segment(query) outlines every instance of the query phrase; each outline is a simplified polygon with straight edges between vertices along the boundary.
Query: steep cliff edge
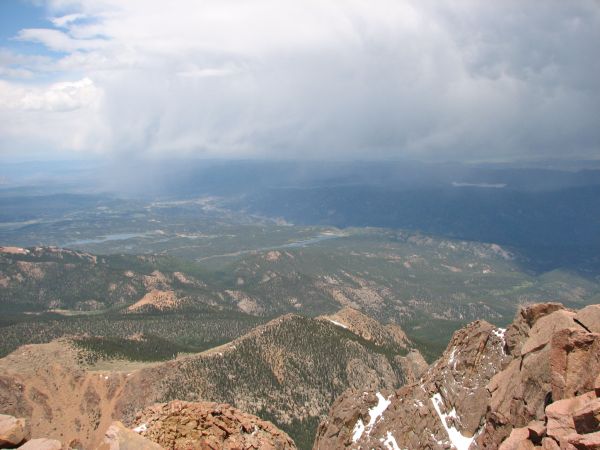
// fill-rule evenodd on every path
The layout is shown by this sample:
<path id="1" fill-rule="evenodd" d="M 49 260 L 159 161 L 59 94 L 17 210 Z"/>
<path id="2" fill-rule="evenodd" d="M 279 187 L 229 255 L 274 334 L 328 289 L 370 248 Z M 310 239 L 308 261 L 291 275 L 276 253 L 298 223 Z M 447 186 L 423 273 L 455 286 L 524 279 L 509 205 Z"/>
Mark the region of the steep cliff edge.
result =
<path id="1" fill-rule="evenodd" d="M 367 449 L 375 448 L 396 449 L 498 449 L 507 450 L 520 448 L 571 449 L 600 449 L 598 421 L 600 357 L 600 305 L 589 306 L 579 311 L 571 311 L 556 303 L 544 303 L 522 308 L 506 331 L 482 321 L 475 322 L 456 332 L 443 355 L 418 381 L 394 391 L 368 392 L 357 390 L 348 390 L 334 402 L 328 417 L 320 423 L 314 446 L 315 450 L 338 448 Z"/>

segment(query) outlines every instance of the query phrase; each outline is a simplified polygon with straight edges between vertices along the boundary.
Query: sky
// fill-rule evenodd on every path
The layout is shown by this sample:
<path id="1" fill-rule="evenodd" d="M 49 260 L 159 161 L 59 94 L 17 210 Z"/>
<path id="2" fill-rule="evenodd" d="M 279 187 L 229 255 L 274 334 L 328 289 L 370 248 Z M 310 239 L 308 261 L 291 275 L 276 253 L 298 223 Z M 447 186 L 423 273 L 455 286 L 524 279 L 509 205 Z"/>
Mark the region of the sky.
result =
<path id="1" fill-rule="evenodd" d="M 461 0 L 100 0 L 0 0 L 0 158 L 13 160 L 99 157 L 132 158 L 199 157 L 213 158 L 410 159 L 461 162 L 600 158 L 600 2 L 596 0 L 504 0 L 500 2 Z"/>

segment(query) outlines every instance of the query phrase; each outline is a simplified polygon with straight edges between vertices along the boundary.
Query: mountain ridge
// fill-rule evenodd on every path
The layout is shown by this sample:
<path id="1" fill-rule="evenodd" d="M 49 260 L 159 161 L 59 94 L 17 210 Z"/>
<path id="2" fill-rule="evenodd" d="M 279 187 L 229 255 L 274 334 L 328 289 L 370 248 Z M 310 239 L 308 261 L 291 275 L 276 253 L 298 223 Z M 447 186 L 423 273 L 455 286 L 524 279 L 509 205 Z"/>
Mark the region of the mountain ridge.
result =
<path id="1" fill-rule="evenodd" d="M 79 439 L 85 445 L 93 445 L 101 439 L 101 430 L 106 429 L 115 418 L 128 425 L 132 424 L 138 411 L 154 403 L 175 400 L 222 402 L 271 421 L 291 435 L 301 448 L 309 448 L 320 416 L 326 413 L 334 397 L 348 387 L 392 389 L 401 385 L 415 374 L 405 372 L 401 352 L 408 357 L 408 347 L 398 347 L 394 341 L 378 345 L 327 321 L 287 314 L 257 328 L 227 344 L 210 351 L 162 362 L 146 363 L 136 369 L 126 365 L 126 371 L 90 370 L 85 363 L 89 355 L 67 339 L 41 344 L 26 345 L 0 360 L 0 412 L 29 418 L 35 436 L 51 437 L 62 440 Z"/>

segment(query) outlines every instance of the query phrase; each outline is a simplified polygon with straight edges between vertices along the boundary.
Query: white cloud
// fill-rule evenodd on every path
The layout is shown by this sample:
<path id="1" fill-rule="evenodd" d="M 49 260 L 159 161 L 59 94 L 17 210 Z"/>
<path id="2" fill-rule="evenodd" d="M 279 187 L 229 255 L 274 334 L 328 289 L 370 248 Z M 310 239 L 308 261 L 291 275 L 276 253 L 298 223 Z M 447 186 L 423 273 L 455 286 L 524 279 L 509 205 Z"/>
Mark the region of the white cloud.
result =
<path id="1" fill-rule="evenodd" d="M 504 2 L 417 0 L 219 0 L 166 2 L 155 0 L 50 0 L 47 5 L 55 28 L 22 30 L 17 37 L 65 53 L 50 63 L 3 63 L 0 52 L 0 76 L 24 77 L 52 73 L 69 80 L 95 80 L 91 83 L 35 86 L 26 90 L 15 90 L 17 108 L 37 111 L 54 124 L 65 110 L 88 117 L 89 125 L 78 128 L 79 146 L 89 142 L 107 151 L 161 154 L 169 152 L 235 156 L 387 157 L 399 155 L 452 159 L 498 159 L 525 156 L 588 155 L 597 152 L 600 139 L 600 66 L 596 46 L 600 38 L 600 6 L 593 0 L 574 2 L 550 0 L 542 8 L 533 0 L 508 0 Z M 38 122 L 27 123 L 23 117 L 23 136 L 41 133 Z M 53 141 L 57 148 L 69 148 L 74 142 L 67 136 Z"/>
<path id="2" fill-rule="evenodd" d="M 84 108 L 92 107 L 97 104 L 101 96 L 101 92 L 90 78 L 85 78 L 80 80 L 71 82 L 63 82 L 55 83 L 43 88 L 38 87 L 32 88 L 10 83 L 0 83 L 0 104 L 3 104 L 2 109 L 6 109 L 26 111 L 35 111 L 58 112 L 72 111 Z"/>
<path id="3" fill-rule="evenodd" d="M 108 132 L 104 127 L 103 119 L 99 111 L 102 99 L 102 91 L 88 78 L 70 82 L 61 82 L 43 86 L 30 86 L 0 80 L 0 148 L 2 152 L 22 155 L 35 154 L 39 157 L 47 157 L 62 151 L 102 152 L 102 145 Z"/>
<path id="4" fill-rule="evenodd" d="M 106 46 L 106 41 L 98 39 L 75 39 L 61 31 L 52 29 L 36 28 L 21 30 L 17 36 L 17 40 L 25 41 L 36 42 L 44 45 L 53 51 L 64 52 L 72 52 L 78 50 L 91 50 L 100 48 Z"/>
<path id="5" fill-rule="evenodd" d="M 62 28 L 67 26 L 78 20 L 86 18 L 85 17 L 85 15 L 81 14 L 69 14 L 61 16 L 52 18 L 51 21 L 56 27 L 58 27 Z"/>

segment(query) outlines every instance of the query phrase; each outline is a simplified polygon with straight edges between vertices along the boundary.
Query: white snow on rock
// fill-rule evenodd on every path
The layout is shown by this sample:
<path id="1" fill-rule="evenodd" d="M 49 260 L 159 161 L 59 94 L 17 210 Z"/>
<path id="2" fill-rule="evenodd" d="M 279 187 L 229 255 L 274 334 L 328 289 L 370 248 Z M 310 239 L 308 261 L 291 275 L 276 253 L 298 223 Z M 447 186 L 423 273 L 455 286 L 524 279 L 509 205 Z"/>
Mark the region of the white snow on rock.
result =
<path id="1" fill-rule="evenodd" d="M 391 403 L 390 399 L 385 399 L 381 393 L 377 392 L 378 404 L 369 410 L 370 419 L 368 424 L 366 428 L 367 428 L 367 434 L 370 433 L 372 428 L 382 415 L 387 408 Z"/>
<path id="2" fill-rule="evenodd" d="M 326 319 L 329 321 L 335 325 L 336 325 L 343 328 L 347 329 L 348 327 L 345 325 L 331 319 Z"/>
<path id="3" fill-rule="evenodd" d="M 132 432 L 133 431 L 137 433 L 145 432 L 147 429 L 147 425 L 144 423 L 137 427 L 133 428 Z"/>
<path id="4" fill-rule="evenodd" d="M 354 429 L 353 430 L 353 434 L 352 441 L 355 443 L 360 439 L 365 429 L 365 426 L 363 421 L 359 418 L 355 425 Z"/>
<path id="5" fill-rule="evenodd" d="M 504 328 L 497 328 L 493 330 L 492 329 L 492 333 L 498 337 L 504 342 L 505 342 L 505 337 L 506 329 Z"/>
<path id="6" fill-rule="evenodd" d="M 506 331 L 506 329 L 504 328 L 497 328 L 491 331 L 496 336 L 501 339 L 502 343 L 502 350 L 504 354 L 504 349 L 506 345 L 505 335 Z"/>
<path id="7" fill-rule="evenodd" d="M 452 369 L 456 369 L 456 362 L 455 357 L 456 351 L 456 347 L 453 347 L 449 356 L 448 361 L 448 365 L 452 365 Z"/>
<path id="8" fill-rule="evenodd" d="M 454 427 L 448 427 L 446 420 L 449 417 L 457 418 L 455 409 L 449 414 L 442 413 L 440 407 L 443 403 L 441 394 L 437 393 L 430 398 L 443 426 L 447 433 L 451 443 L 458 450 L 468 450 L 475 437 L 468 438 L 464 436 Z"/>
<path id="9" fill-rule="evenodd" d="M 372 428 L 387 408 L 391 403 L 390 399 L 386 399 L 380 392 L 377 392 L 376 395 L 378 399 L 378 404 L 372 408 L 369 409 L 369 423 L 365 426 L 361 418 L 357 422 L 353 430 L 353 442 L 357 442 L 361 437 L 364 431 L 366 431 L 368 435 Z"/>

